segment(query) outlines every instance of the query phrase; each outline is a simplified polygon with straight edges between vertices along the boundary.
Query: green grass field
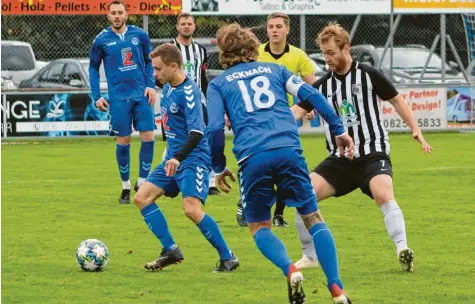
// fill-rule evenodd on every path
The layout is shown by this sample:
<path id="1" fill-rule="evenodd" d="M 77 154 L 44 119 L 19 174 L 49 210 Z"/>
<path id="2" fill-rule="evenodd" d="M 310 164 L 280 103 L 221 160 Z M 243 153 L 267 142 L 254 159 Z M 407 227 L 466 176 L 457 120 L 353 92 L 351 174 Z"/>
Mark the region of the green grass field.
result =
<path id="1" fill-rule="evenodd" d="M 236 203 L 239 197 L 236 185 L 230 195 L 208 198 L 206 211 L 217 220 L 229 245 L 240 259 L 241 267 L 234 273 L 212 274 L 218 255 L 201 235 L 197 227 L 183 215 L 180 199 L 163 199 L 159 202 L 167 218 L 172 234 L 186 256 L 184 263 L 158 272 L 147 272 L 143 267 L 144 263 L 155 259 L 160 253 L 160 244 L 146 226 L 135 205 L 118 205 L 121 185 L 115 160 L 115 145 L 112 138 L 93 139 L 36 141 L 7 141 L 2 144 L 2 243 L 2 303 L 256 303 L 287 303 L 287 285 L 281 272 L 260 255 L 247 229 L 238 227 L 235 220 Z M 405 215 L 409 244 L 416 254 L 415 273 L 409 274 L 401 272 L 392 243 L 385 230 L 381 213 L 373 202 L 359 191 L 342 198 L 325 200 L 320 206 L 336 240 L 345 288 L 355 303 L 414 304 L 431 303 L 475 303 L 475 134 L 427 134 L 426 139 L 436 148 L 432 156 L 423 155 L 418 145 L 406 134 L 391 136 L 396 198 Z M 79 242 L 89 238 L 98 238 L 108 245 L 110 257 L 107 269 L 100 273 L 85 273 L 77 267 L 74 254 Z M 318 268 L 304 271 L 308 303 L 331 303 L 322 271 Z M 273 230 L 284 240 L 292 260 L 298 260 L 301 254 L 294 221 L 294 209 L 286 209 L 286 217 L 292 227 Z M 302 141 L 308 164 L 312 168 L 325 157 L 324 137 L 304 137 Z M 138 175 L 138 159 L 139 141 L 134 141 L 132 148 L 132 180 Z M 155 164 L 158 164 L 164 144 L 157 140 Z M 227 150 L 230 167 L 236 171 L 229 140 Z"/>

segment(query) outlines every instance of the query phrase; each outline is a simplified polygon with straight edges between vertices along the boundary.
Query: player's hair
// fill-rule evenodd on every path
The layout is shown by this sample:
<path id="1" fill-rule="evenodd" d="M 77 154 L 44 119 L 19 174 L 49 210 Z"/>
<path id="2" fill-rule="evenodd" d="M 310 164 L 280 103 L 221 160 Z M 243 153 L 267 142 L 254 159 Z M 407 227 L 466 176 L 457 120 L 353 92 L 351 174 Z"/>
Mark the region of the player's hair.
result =
<path id="1" fill-rule="evenodd" d="M 346 45 L 350 45 L 350 38 L 349 34 L 341 25 L 336 22 L 330 22 L 327 26 L 323 28 L 321 32 L 317 35 L 316 41 L 317 45 L 325 44 L 332 38 L 334 39 L 337 46 L 341 49 Z"/>
<path id="2" fill-rule="evenodd" d="M 151 59 L 153 59 L 157 57 L 160 57 L 163 62 L 167 65 L 169 65 L 173 63 L 176 63 L 181 69 L 182 65 L 182 56 L 180 51 L 174 44 L 170 43 L 164 43 L 155 48 L 149 55 Z"/>
<path id="3" fill-rule="evenodd" d="M 127 7 L 125 3 L 123 1 L 119 0 L 115 0 L 111 2 L 110 3 L 108 7 L 108 10 L 110 10 L 111 6 L 114 5 L 122 5 L 124 7 L 125 11 L 127 11 Z"/>
<path id="4" fill-rule="evenodd" d="M 242 28 L 237 22 L 232 24 L 221 27 L 217 32 L 217 38 L 219 50 L 219 61 L 224 68 L 230 67 L 238 63 L 244 62 L 248 62 L 257 60 L 258 54 L 259 42 L 255 35 L 248 29 Z"/>
<path id="5" fill-rule="evenodd" d="M 267 22 L 266 22 L 267 24 L 269 20 L 278 18 L 282 18 L 284 21 L 284 25 L 285 23 L 286 27 L 290 27 L 290 19 L 288 15 L 284 13 L 280 12 L 273 12 L 275 13 L 271 13 L 267 18 Z"/>
<path id="6" fill-rule="evenodd" d="M 192 18 L 195 23 L 195 21 L 194 16 L 192 14 L 188 13 L 184 12 L 186 13 L 182 13 L 178 15 L 177 20 L 177 24 L 179 24 L 180 19 L 185 18 Z"/>

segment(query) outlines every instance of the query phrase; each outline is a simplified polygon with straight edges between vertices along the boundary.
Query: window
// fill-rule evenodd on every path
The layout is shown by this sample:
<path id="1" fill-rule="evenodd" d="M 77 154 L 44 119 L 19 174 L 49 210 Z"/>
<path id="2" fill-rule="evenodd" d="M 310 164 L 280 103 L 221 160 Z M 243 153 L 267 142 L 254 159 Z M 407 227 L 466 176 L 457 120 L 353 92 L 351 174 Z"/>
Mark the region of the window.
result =
<path id="1" fill-rule="evenodd" d="M 33 56 L 31 48 L 27 46 L 21 45 L 1 45 L 1 66 L 2 71 L 16 71 L 35 70 L 35 60 Z"/>
<path id="2" fill-rule="evenodd" d="M 41 82 L 47 82 L 47 76 L 49 72 L 50 69 L 48 68 L 44 69 L 43 71 L 38 78 L 38 81 Z"/>
<path id="3" fill-rule="evenodd" d="M 64 69 L 63 82 L 65 84 L 70 84 L 68 83 L 72 80 L 78 80 L 83 81 L 79 67 L 76 63 L 68 63 L 66 66 L 65 71 Z"/>
<path id="4" fill-rule="evenodd" d="M 59 83 L 61 78 L 61 74 L 64 66 L 64 63 L 56 63 L 51 66 L 46 77 L 45 81 L 51 83 Z"/>
<path id="5" fill-rule="evenodd" d="M 459 103 L 457 107 L 457 111 L 465 112 L 466 111 L 467 101 L 463 101 Z"/>

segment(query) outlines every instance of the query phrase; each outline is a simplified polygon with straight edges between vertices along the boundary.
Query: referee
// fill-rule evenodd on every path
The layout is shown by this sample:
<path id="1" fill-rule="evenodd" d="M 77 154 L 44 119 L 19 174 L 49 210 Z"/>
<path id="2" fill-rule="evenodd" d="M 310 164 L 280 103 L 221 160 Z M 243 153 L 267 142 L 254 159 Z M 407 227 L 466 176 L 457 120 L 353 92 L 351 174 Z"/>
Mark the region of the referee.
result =
<path id="1" fill-rule="evenodd" d="M 324 123 L 327 150 L 330 155 L 309 174 L 319 202 L 327 198 L 343 196 L 359 189 L 375 201 L 381 212 L 386 229 L 395 246 L 396 254 L 405 272 L 413 272 L 414 253 L 408 246 L 404 216 L 395 198 L 393 187 L 393 171 L 390 156 L 389 136 L 381 121 L 381 104 L 380 99 L 391 103 L 399 115 L 412 131 L 412 137 L 420 144 L 423 153 L 431 153 L 432 148 L 425 140 L 409 106 L 390 81 L 377 69 L 353 60 L 350 54 L 350 41 L 348 32 L 339 25 L 332 23 L 323 29 L 318 36 L 317 41 L 331 70 L 314 84 L 315 88 L 319 89 L 338 114 L 355 144 L 355 158 L 351 161 L 339 154 L 334 136 L 330 134 L 328 124 Z M 297 215 L 296 224 L 303 251 L 303 258 L 294 264 L 300 268 L 305 268 L 317 260 L 311 238 L 302 221 L 301 217 Z M 304 101 L 292 109 L 297 119 L 313 109 L 308 102 Z"/>
<path id="2" fill-rule="evenodd" d="M 287 36 L 290 30 L 290 20 L 289 16 L 283 13 L 278 12 L 268 15 L 266 24 L 267 32 L 269 42 L 260 46 L 259 51 L 258 61 L 263 62 L 276 63 L 284 66 L 294 74 L 300 76 L 303 80 L 309 84 L 313 84 L 316 80 L 315 69 L 312 61 L 303 50 L 287 43 Z M 272 221 L 274 226 L 279 227 L 288 227 L 288 223 L 284 220 L 283 215 L 285 205 L 278 197 Z M 240 226 L 247 226 L 242 210 L 241 200 L 238 202 L 237 221 Z M 289 107 L 294 104 L 294 96 L 288 94 Z M 311 120 L 314 119 L 314 113 L 312 112 L 307 115 L 307 119 Z"/>

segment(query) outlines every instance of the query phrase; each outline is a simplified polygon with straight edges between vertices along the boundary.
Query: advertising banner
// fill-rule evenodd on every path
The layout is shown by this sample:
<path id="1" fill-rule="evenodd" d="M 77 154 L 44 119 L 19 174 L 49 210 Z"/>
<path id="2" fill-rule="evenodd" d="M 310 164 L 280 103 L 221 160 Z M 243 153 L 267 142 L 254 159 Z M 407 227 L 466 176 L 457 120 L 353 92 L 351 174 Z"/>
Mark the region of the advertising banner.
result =
<path id="1" fill-rule="evenodd" d="M 403 96 L 412 110 L 416 121 L 422 130 L 447 129 L 446 100 L 447 88 L 438 88 L 406 88 L 398 89 L 399 93 Z M 392 105 L 388 102 L 382 102 L 381 111 L 383 125 L 388 131 L 401 130 L 409 130 L 408 126 L 404 122 L 397 113 Z"/>
<path id="2" fill-rule="evenodd" d="M 449 87 L 447 91 L 447 112 L 448 128 L 475 128 L 475 87 L 468 87 Z"/>
<path id="3" fill-rule="evenodd" d="M 273 12 L 283 12 L 289 15 L 321 15 L 334 14 L 338 15 L 347 14 L 390 14 L 391 0 L 182 0 L 182 8 L 183 12 L 189 12 L 196 15 L 267 15 Z"/>
<path id="4" fill-rule="evenodd" d="M 106 14 L 110 1 L 82 0 L 2 0 L 1 4 L 2 8 L 1 15 L 86 15 Z M 181 0 L 150 0 L 146 1 L 130 0 L 123 0 L 127 7 L 129 14 L 134 15 L 151 15 L 155 14 L 166 15 L 172 15 L 181 13 Z"/>
<path id="5" fill-rule="evenodd" d="M 3 138 L 8 137 L 53 137 L 85 135 L 91 136 L 104 135 L 110 135 L 109 130 L 109 126 L 110 116 L 109 112 L 102 112 L 97 109 L 94 103 L 92 96 L 89 92 L 53 92 L 3 92 L 1 102 L 1 135 Z M 160 110 L 160 94 L 157 94 L 157 99 L 154 105 L 156 129 L 155 134 L 161 136 L 161 130 L 160 125 L 161 121 Z M 107 92 L 101 95 L 106 99 L 108 98 Z M 134 129 L 132 135 L 139 135 Z"/>
<path id="6" fill-rule="evenodd" d="M 451 13 L 466 13 L 475 11 L 475 0 L 394 0 L 393 4 L 395 13 L 425 13 L 423 14 L 432 13 L 438 14 Z"/>
<path id="7" fill-rule="evenodd" d="M 76 93 L 40 92 L 32 93 L 2 93 L 1 116 L 1 125 L 2 137 L 41 136 L 63 136 L 86 135 L 109 135 L 109 124 L 110 116 L 108 112 L 100 112 L 95 106 L 91 95 L 86 92 L 82 93 Z"/>

